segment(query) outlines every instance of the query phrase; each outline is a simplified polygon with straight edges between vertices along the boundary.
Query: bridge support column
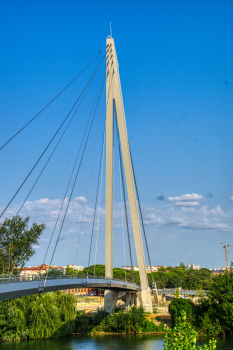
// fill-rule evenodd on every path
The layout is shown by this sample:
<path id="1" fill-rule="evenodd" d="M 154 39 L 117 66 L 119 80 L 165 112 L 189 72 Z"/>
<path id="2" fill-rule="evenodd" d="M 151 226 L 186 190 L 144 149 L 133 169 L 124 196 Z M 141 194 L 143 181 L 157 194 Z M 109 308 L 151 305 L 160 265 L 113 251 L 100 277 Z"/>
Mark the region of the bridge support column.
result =
<path id="1" fill-rule="evenodd" d="M 137 306 L 137 298 L 136 293 L 132 293 L 131 295 L 132 301 L 132 306 Z"/>
<path id="2" fill-rule="evenodd" d="M 104 296 L 104 308 L 107 312 L 111 313 L 116 306 L 116 305 L 118 298 L 118 292 L 113 291 L 109 290 L 106 290 Z"/>
<path id="3" fill-rule="evenodd" d="M 126 310 L 129 310 L 131 306 L 132 303 L 131 298 L 131 293 L 130 292 L 126 292 L 126 300 L 125 304 Z"/>
<path id="4" fill-rule="evenodd" d="M 152 289 L 152 292 L 154 299 L 155 304 L 157 304 L 159 301 L 157 289 Z"/>
<path id="5" fill-rule="evenodd" d="M 142 291 L 141 294 L 141 303 L 147 312 L 153 312 L 150 289 L 148 283 L 141 231 L 135 188 L 128 137 L 125 116 L 120 80 L 119 70 L 115 46 L 113 38 L 109 37 L 107 40 L 107 44 L 111 51 L 107 57 L 107 68 L 106 91 L 108 100 L 107 100 L 106 123 L 106 263 L 105 261 L 106 267 L 105 274 L 108 278 L 112 276 L 112 251 L 113 203 L 113 107 L 115 106 L 116 111 L 118 128 L 120 137 L 120 142 L 122 151 L 125 175 L 130 209 L 132 223 L 139 271 Z"/>
<path id="6" fill-rule="evenodd" d="M 137 306 L 143 306 L 146 312 L 153 312 L 151 296 L 151 291 L 149 288 L 148 290 L 144 290 L 140 292 L 137 293 Z"/>

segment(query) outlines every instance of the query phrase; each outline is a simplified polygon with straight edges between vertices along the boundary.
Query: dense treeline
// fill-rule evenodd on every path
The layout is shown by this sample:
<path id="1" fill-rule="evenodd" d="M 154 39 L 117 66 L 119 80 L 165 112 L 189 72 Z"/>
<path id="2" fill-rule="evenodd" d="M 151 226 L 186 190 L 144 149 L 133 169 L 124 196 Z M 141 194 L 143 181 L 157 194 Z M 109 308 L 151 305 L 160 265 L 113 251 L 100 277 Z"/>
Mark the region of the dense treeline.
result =
<path id="1" fill-rule="evenodd" d="M 76 298 L 72 295 L 59 292 L 28 296 L 4 301 L 0 301 L 0 337 L 2 341 L 34 339 L 41 339 L 61 337 L 71 333 L 74 325 L 74 319 L 76 315 L 76 307 L 75 309 Z"/>
<path id="2" fill-rule="evenodd" d="M 205 268 L 198 270 L 185 270 L 182 265 L 181 267 L 170 268 L 153 273 L 153 277 L 159 289 L 169 288 L 173 288 L 182 287 L 183 289 L 196 290 L 208 290 L 214 281 L 214 276 L 210 270 Z M 116 278 L 125 279 L 125 274 L 128 281 L 134 280 L 136 283 L 140 283 L 139 271 L 126 271 L 120 268 L 113 268 L 113 277 Z M 105 265 L 91 265 L 89 269 L 88 275 L 90 276 L 94 275 L 94 271 L 96 276 L 105 276 Z M 151 273 L 147 273 L 150 287 L 152 286 L 152 277 Z M 79 272 L 79 275 L 87 275 L 87 268 L 83 269 L 85 270 Z M 73 273 L 72 269 L 66 273 Z"/>
<path id="3" fill-rule="evenodd" d="M 178 324 L 182 311 L 186 311 L 187 319 L 200 333 L 207 335 L 216 335 L 228 333 L 233 333 L 233 271 L 232 270 L 225 272 L 225 274 L 216 276 L 214 283 L 210 285 L 207 297 L 203 296 L 199 301 L 198 304 L 194 304 L 191 300 L 187 300 L 179 298 L 174 299 L 170 304 L 169 308 L 173 321 L 174 325 Z"/>
<path id="4" fill-rule="evenodd" d="M 0 302 L 0 339 L 3 341 L 10 341 L 34 339 L 43 339 L 63 337 L 70 334 L 75 333 L 84 334 L 100 332 L 141 333 L 142 332 L 165 332 L 164 323 L 156 326 L 153 322 L 146 320 L 143 308 L 132 307 L 130 311 L 126 313 L 120 309 L 116 310 L 111 314 L 103 310 L 99 311 L 93 315 L 85 315 L 85 312 L 76 311 L 76 299 L 73 295 L 60 292 L 54 292 L 24 297 Z"/>
<path id="5" fill-rule="evenodd" d="M 104 310 L 100 310 L 92 316 L 88 316 L 81 312 L 79 312 L 75 320 L 75 328 L 76 332 L 85 334 L 90 333 L 104 332 L 113 333 L 118 333 L 135 334 L 147 332 L 165 332 L 165 328 L 163 322 L 160 323 L 160 325 L 156 325 L 150 320 L 146 319 L 146 315 L 142 307 L 137 308 L 136 306 L 132 306 L 129 312 L 125 312 L 121 309 L 117 308 L 110 314 Z"/>

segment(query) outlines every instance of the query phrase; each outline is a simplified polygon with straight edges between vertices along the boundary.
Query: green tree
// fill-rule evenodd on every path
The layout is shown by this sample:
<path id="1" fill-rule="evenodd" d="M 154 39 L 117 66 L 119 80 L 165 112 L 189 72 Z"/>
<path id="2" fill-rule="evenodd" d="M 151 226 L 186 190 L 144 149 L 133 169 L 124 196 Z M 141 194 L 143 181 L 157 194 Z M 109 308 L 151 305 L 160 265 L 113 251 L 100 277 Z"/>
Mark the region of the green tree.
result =
<path id="1" fill-rule="evenodd" d="M 207 298 L 203 298 L 200 302 L 198 309 L 200 323 L 198 327 L 202 328 L 205 333 L 210 334 L 216 334 L 233 331 L 233 273 L 232 268 L 230 271 L 226 271 L 223 275 L 216 276 L 214 283 L 210 287 Z M 216 325 L 211 328 L 211 333 L 209 324 Z"/>
<path id="2" fill-rule="evenodd" d="M 75 309 L 76 300 L 75 296 L 61 292 L 53 292 L 38 295 L 34 295 L 13 299 L 2 301 L 0 301 L 0 340 L 3 341 L 17 340 L 54 338 L 67 335 L 72 332 L 74 325 L 74 319 L 76 315 L 76 307 Z"/>
<path id="3" fill-rule="evenodd" d="M 179 290 L 177 287 L 176 290 L 174 293 L 174 294 L 176 298 L 180 298 L 180 295 Z"/>
<path id="4" fill-rule="evenodd" d="M 180 262 L 179 268 L 183 270 L 186 270 L 186 265 L 182 262 Z"/>
<path id="5" fill-rule="evenodd" d="M 168 330 L 165 337 L 165 343 L 164 350 L 194 350 L 198 349 L 215 350 L 216 348 L 216 341 L 214 340 L 210 340 L 208 344 L 209 345 L 204 345 L 204 347 L 199 347 L 201 346 L 196 347 L 197 335 L 196 331 L 193 328 L 186 320 L 186 315 L 185 311 L 181 311 L 181 314 L 175 327 Z"/>
<path id="6" fill-rule="evenodd" d="M 173 299 L 169 305 L 169 312 L 171 315 L 172 320 L 175 327 L 177 325 L 181 317 L 183 312 L 185 312 L 185 313 L 187 320 L 193 324 L 195 323 L 195 307 L 194 303 L 190 299 L 177 298 Z"/>
<path id="7" fill-rule="evenodd" d="M 23 218 L 19 216 L 15 216 L 11 219 L 5 219 L 3 223 L 0 227 L 0 270 L 3 272 L 12 272 L 19 264 L 22 268 L 28 260 L 34 255 L 35 251 L 32 246 L 39 243 L 39 238 L 43 232 L 45 228 L 45 224 L 38 225 L 35 223 L 33 223 L 31 228 L 29 228 L 29 217 Z"/>
<path id="8" fill-rule="evenodd" d="M 169 279 L 166 284 L 166 287 L 169 288 L 174 288 L 181 287 L 182 283 L 181 281 L 181 277 L 177 274 L 173 273 L 171 273 L 169 277 Z"/>
<path id="9" fill-rule="evenodd" d="M 185 289 L 190 290 L 198 290 L 202 288 L 202 284 L 200 279 L 197 275 L 196 272 L 192 271 L 188 271 L 188 273 L 184 276 L 183 283 L 182 287 Z"/>

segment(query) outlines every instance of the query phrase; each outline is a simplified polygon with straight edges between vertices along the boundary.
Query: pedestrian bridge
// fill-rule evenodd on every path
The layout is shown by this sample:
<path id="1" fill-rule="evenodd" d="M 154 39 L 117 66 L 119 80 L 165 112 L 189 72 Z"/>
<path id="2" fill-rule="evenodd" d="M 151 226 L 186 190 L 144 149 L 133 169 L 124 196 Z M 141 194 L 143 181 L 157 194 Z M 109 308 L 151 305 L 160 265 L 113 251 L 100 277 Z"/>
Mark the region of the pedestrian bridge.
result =
<path id="1" fill-rule="evenodd" d="M 131 292 L 137 292 L 141 290 L 140 286 L 134 283 L 123 280 L 103 277 L 95 277 L 91 276 L 87 278 L 86 276 L 76 277 L 78 276 L 69 276 L 54 276 L 42 277 L 34 276 L 29 278 L 17 277 L 0 278 L 0 300 L 4 300 L 14 298 L 35 294 L 47 292 L 77 288 L 94 288 L 98 289 Z"/>
<path id="2" fill-rule="evenodd" d="M 209 291 L 203 290 L 179 290 L 179 295 L 182 296 L 194 296 L 207 295 L 207 292 Z M 175 292 L 176 292 L 176 288 L 172 289 L 157 289 L 158 296 L 159 295 L 163 295 L 174 296 Z"/>

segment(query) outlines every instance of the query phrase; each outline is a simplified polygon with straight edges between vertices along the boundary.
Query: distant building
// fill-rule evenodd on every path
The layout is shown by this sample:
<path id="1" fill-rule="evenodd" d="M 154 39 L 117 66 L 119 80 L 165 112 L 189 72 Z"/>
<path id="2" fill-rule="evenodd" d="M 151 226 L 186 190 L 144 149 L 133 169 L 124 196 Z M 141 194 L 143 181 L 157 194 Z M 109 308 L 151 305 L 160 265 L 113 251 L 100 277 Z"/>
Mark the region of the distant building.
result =
<path id="1" fill-rule="evenodd" d="M 138 266 L 122 266 L 121 268 L 125 270 L 135 271 L 139 271 L 139 270 Z"/>
<path id="2" fill-rule="evenodd" d="M 190 270 L 191 269 L 196 270 L 200 270 L 201 269 L 200 265 L 190 264 L 188 265 L 186 265 L 186 270 Z"/>
<path id="3" fill-rule="evenodd" d="M 21 270 L 20 275 L 21 277 L 25 277 L 36 276 L 40 274 L 45 274 L 47 271 L 49 269 L 61 271 L 62 274 L 65 274 L 66 268 L 68 267 L 73 269 L 77 271 L 82 271 L 84 266 L 76 265 L 58 266 L 42 264 L 43 265 L 38 265 L 26 267 Z"/>
<path id="4" fill-rule="evenodd" d="M 146 272 L 149 273 L 153 272 L 157 272 L 162 268 L 166 268 L 166 266 L 162 266 L 160 265 L 156 266 L 152 266 L 148 265 L 147 267 L 146 265 Z"/>
<path id="5" fill-rule="evenodd" d="M 36 265 L 31 267 L 31 266 L 23 268 L 21 272 L 20 271 L 20 276 L 23 277 L 37 276 L 40 274 L 45 274 L 48 269 L 61 270 L 62 273 L 64 273 L 64 267 L 60 266 L 58 266 L 42 264 L 43 265 Z"/>
<path id="6" fill-rule="evenodd" d="M 83 295 L 88 295 L 92 289 L 84 288 L 75 288 L 71 289 L 63 290 L 63 292 L 71 294 L 80 296 Z"/>
<path id="7" fill-rule="evenodd" d="M 161 265 L 156 266 L 152 266 L 148 265 L 147 267 L 146 265 L 146 271 L 147 273 L 156 272 L 160 270 L 158 269 L 165 268 L 167 267 L 165 266 L 159 266 Z M 132 271 L 139 271 L 139 267 L 137 266 L 122 266 L 121 268 L 125 270 Z"/>
<path id="8" fill-rule="evenodd" d="M 214 268 L 209 270 L 213 272 L 212 273 L 216 275 L 221 274 L 223 274 L 226 270 L 226 268 L 224 267 L 220 267 L 218 268 Z"/>

